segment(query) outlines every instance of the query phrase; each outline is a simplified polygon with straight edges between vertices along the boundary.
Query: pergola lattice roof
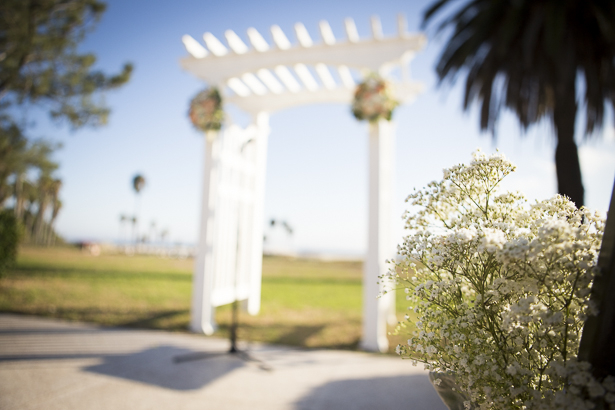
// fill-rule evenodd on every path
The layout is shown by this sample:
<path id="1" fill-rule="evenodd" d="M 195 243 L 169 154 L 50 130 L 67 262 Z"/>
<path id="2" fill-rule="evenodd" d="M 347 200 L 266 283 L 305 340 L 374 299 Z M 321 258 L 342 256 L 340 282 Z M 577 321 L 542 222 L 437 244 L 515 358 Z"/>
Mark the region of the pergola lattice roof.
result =
<path id="1" fill-rule="evenodd" d="M 298 44 L 292 44 L 280 27 L 275 25 L 271 27 L 273 43 L 269 44 L 258 31 L 253 28 L 246 30 L 251 48 L 234 32 L 228 29 L 225 33 L 228 47 L 207 31 L 203 36 L 205 46 L 187 34 L 181 38 L 190 56 L 181 60 L 182 67 L 210 84 L 219 86 L 227 101 L 251 113 L 270 112 L 299 105 L 318 103 L 350 103 L 356 84 L 357 75 L 353 75 L 351 69 L 362 73 L 377 72 L 386 77 L 395 67 L 401 67 L 401 81 L 392 81 L 395 97 L 402 103 L 411 101 L 422 89 L 422 84 L 410 81 L 407 67 L 415 52 L 423 48 L 426 42 L 424 34 L 407 34 L 403 17 L 399 15 L 397 36 L 384 38 L 379 17 L 371 17 L 372 37 L 360 39 L 353 19 L 345 19 L 346 39 L 336 39 L 328 22 L 321 20 L 319 27 L 322 41 L 315 44 L 302 22 L 294 26 Z"/>

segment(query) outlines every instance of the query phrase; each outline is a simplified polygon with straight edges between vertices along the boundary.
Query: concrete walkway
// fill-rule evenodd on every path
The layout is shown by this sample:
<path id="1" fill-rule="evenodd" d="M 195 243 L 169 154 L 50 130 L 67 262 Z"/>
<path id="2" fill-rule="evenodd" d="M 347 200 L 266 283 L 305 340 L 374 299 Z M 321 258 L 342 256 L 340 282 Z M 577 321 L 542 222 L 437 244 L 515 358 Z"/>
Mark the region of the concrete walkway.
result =
<path id="1" fill-rule="evenodd" d="M 140 330 L 101 328 L 97 326 L 24 316 L 1 314 L 0 319 L 0 410 L 43 409 L 47 410 L 140 409 L 237 409 L 264 410 L 287 409 L 308 410 L 381 409 L 446 410 L 432 387 L 424 370 L 398 358 L 358 352 L 319 350 L 303 350 L 277 346 L 251 344 L 246 347 L 254 360 L 223 354 L 229 348 L 226 340 L 192 335 Z M 219 353 L 204 358 L 205 354 Z"/>

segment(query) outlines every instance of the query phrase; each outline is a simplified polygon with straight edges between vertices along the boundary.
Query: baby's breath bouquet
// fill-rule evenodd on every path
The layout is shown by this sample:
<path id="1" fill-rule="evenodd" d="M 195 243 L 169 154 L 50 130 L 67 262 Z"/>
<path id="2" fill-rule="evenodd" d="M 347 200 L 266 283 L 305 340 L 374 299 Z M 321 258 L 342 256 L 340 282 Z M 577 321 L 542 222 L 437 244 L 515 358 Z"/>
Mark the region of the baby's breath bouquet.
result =
<path id="1" fill-rule="evenodd" d="M 578 209 L 566 197 L 558 196 L 531 204 L 519 193 L 498 193 L 498 184 L 516 168 L 500 154 L 487 156 L 477 150 L 470 165 L 458 165 L 444 171 L 444 179 L 412 194 L 407 198 L 413 207 L 404 216 L 409 234 L 398 248 L 402 258 L 389 273 L 405 291 L 413 312 L 399 325 L 398 332 L 411 331 L 407 344 L 398 346 L 397 352 L 404 357 L 424 364 L 431 371 L 436 385 L 441 382 L 440 375 L 448 381 L 453 376 L 460 397 L 466 397 L 465 408 L 498 409 L 543 409 L 607 407 L 615 402 L 615 379 L 598 381 L 593 378 L 588 364 L 576 360 L 584 318 L 596 311 L 588 300 L 604 226 L 603 219 L 584 208 Z"/>

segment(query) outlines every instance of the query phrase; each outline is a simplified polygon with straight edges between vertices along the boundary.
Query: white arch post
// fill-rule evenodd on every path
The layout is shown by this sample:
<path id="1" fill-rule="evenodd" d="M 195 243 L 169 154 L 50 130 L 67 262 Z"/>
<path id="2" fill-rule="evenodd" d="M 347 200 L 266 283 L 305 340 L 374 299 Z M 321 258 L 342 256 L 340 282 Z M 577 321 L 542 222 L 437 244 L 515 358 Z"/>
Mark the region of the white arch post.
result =
<path id="1" fill-rule="evenodd" d="M 369 124 L 369 190 L 368 249 L 364 263 L 363 274 L 363 324 L 361 346 L 363 350 L 384 352 L 388 350 L 387 324 L 396 323 L 394 291 L 381 296 L 383 289 L 383 284 L 379 277 L 387 272 L 388 267 L 384 261 L 395 257 L 394 246 L 391 239 L 391 222 L 394 193 L 394 149 L 395 127 L 394 122 L 382 120 Z"/>

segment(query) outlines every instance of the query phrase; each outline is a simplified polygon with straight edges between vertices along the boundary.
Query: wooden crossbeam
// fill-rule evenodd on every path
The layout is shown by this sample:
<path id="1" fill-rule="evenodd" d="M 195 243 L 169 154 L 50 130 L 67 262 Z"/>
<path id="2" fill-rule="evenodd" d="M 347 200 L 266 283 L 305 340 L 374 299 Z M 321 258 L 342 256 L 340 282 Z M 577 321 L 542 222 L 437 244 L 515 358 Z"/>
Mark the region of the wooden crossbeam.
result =
<path id="1" fill-rule="evenodd" d="M 354 87 L 338 87 L 331 89 L 320 87 L 313 91 L 301 89 L 293 93 L 284 93 L 284 95 L 272 95 L 274 94 L 259 95 L 239 96 L 235 95 L 226 97 L 225 101 L 234 105 L 247 112 L 254 114 L 261 112 L 273 113 L 288 108 L 306 105 L 324 103 L 336 103 L 349 105 L 352 101 L 354 91 Z M 394 99 L 395 98 L 402 103 L 410 103 L 422 92 L 424 88 L 422 84 L 417 82 L 407 82 L 403 83 L 392 83 Z"/>
<path id="2" fill-rule="evenodd" d="M 182 67 L 210 84 L 223 84 L 231 78 L 240 78 L 246 72 L 256 73 L 260 69 L 274 70 L 279 66 L 294 67 L 298 64 L 313 66 L 320 64 L 339 67 L 344 66 L 361 70 L 378 71 L 385 65 L 405 65 L 413 55 L 425 45 L 427 39 L 421 34 L 409 34 L 405 32 L 405 21 L 402 16 L 398 20 L 398 35 L 393 37 L 384 37 L 380 19 L 374 15 L 371 20 L 372 37 L 363 39 L 359 37 L 354 21 L 349 18 L 344 21 L 347 37 L 338 41 L 335 37 L 328 22 L 324 21 L 319 22 L 319 28 L 323 41 L 319 43 L 314 42 L 303 24 L 299 23 L 294 26 L 298 43 L 294 46 L 279 26 L 275 25 L 270 28 L 274 44 L 270 45 L 256 29 L 250 28 L 247 33 L 251 47 L 245 44 L 235 32 L 228 30 L 225 34 L 228 48 L 210 32 L 203 35 L 206 48 L 189 36 L 184 36 L 182 40 L 190 56 L 181 60 Z M 285 86 L 285 81 L 280 78 Z"/>

